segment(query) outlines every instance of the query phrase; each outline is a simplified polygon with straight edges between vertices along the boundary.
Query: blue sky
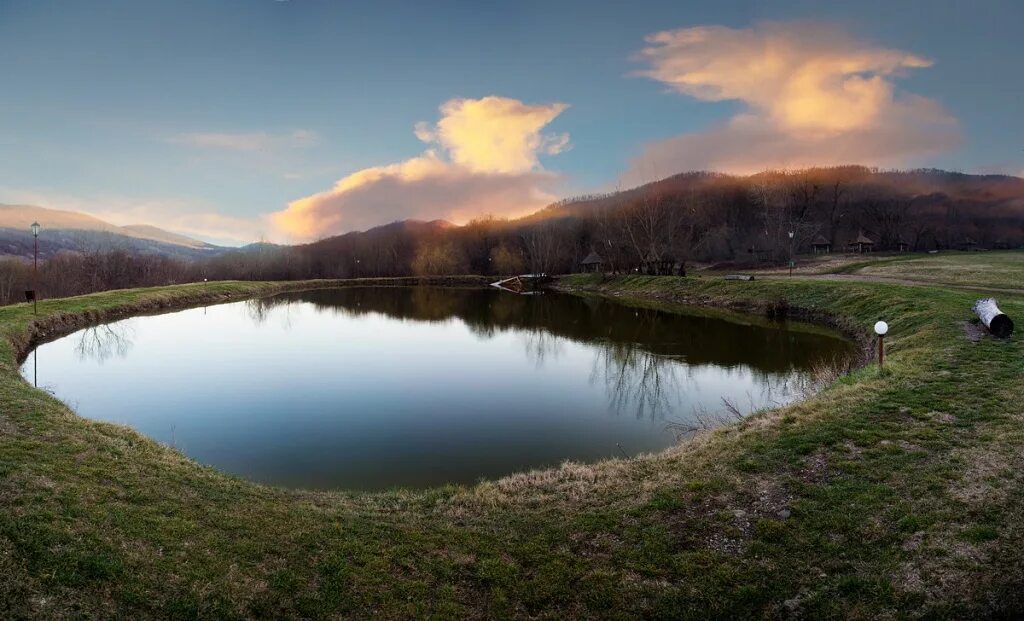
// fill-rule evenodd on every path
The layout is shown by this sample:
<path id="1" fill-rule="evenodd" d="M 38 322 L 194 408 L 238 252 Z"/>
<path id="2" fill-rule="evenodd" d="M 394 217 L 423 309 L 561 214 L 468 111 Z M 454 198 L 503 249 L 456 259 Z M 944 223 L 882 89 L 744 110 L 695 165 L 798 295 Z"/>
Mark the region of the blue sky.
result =
<path id="1" fill-rule="evenodd" d="M 294 240 L 368 226 L 396 216 L 468 218 L 475 211 L 512 215 L 549 199 L 679 172 L 678 167 L 746 169 L 830 161 L 837 151 L 868 165 L 931 165 L 968 171 L 1024 172 L 1024 47 L 1020 35 L 1024 2 L 771 2 L 514 2 L 341 2 L 253 0 L 233 2 L 58 2 L 0 0 L 0 201 L 87 210 L 120 224 L 145 221 L 209 239 L 243 242 L 258 236 Z M 825 58 L 834 66 L 869 59 L 836 84 L 828 70 L 809 78 L 818 107 L 790 89 L 774 91 L 775 79 L 734 81 L 736 70 L 713 66 L 729 57 L 741 68 L 780 40 L 789 47 L 782 71 L 817 71 Z M 519 164 L 484 162 L 466 149 L 466 134 L 488 136 L 491 148 L 509 144 L 501 129 L 511 122 L 526 160 Z M 478 102 L 494 95 L 487 105 L 438 108 L 449 101 Z M 653 45 L 644 38 L 660 31 L 677 33 Z M 413 128 L 423 121 L 432 140 L 418 138 Z M 845 116 L 821 123 L 838 104 Z M 446 134 L 448 117 L 463 133 Z"/>

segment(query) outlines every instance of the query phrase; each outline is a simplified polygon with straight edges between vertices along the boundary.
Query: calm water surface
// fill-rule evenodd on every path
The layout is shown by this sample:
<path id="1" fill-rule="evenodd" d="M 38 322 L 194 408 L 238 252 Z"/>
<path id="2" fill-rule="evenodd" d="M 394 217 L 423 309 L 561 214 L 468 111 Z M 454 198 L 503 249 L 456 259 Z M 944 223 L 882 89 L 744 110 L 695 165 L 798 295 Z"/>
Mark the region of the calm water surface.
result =
<path id="1" fill-rule="evenodd" d="M 814 365 L 850 357 L 853 345 L 820 328 L 706 313 L 678 314 L 628 306 L 604 299 L 553 294 L 519 296 L 501 291 L 429 288 L 349 288 L 284 294 L 268 298 L 134 318 L 90 328 L 41 346 L 22 366 L 25 377 L 52 392 L 85 417 L 127 425 L 202 462 L 255 481 L 296 487 L 372 489 L 472 482 L 530 468 L 659 450 L 675 442 L 679 428 L 723 415 L 723 396 L 746 411 L 793 400 Z"/>

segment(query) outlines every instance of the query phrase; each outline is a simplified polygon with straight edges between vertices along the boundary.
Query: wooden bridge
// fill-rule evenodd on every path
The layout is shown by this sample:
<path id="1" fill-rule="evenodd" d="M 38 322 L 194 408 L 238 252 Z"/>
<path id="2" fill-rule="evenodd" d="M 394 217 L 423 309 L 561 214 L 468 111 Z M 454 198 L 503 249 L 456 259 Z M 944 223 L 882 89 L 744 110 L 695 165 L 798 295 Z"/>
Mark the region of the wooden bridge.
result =
<path id="1" fill-rule="evenodd" d="M 491 286 L 504 290 L 523 295 L 530 295 L 540 293 L 544 284 L 548 283 L 552 280 L 550 276 L 543 274 L 528 274 L 518 275 L 507 278 L 491 283 Z"/>

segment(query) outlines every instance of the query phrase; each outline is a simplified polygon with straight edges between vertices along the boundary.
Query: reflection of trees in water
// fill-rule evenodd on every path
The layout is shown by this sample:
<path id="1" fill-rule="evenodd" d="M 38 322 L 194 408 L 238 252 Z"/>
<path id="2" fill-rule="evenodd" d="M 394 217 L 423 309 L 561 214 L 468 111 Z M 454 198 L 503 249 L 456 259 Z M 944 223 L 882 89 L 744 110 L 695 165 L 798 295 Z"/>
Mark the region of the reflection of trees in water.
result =
<path id="1" fill-rule="evenodd" d="M 277 308 L 284 307 L 286 311 L 281 315 L 282 323 L 282 327 L 287 330 L 291 328 L 293 324 L 293 318 L 291 312 L 291 306 L 294 300 L 279 296 L 257 298 L 245 301 L 246 312 L 253 323 L 258 326 L 265 324 Z"/>
<path id="2" fill-rule="evenodd" d="M 564 343 L 562 338 L 542 329 L 536 329 L 520 332 L 527 357 L 532 360 L 537 368 L 542 368 L 548 359 L 556 359 L 564 352 Z"/>
<path id="3" fill-rule="evenodd" d="M 75 352 L 80 360 L 92 360 L 102 363 L 116 355 L 122 358 L 131 350 L 134 333 L 134 328 L 128 321 L 109 324 L 103 324 L 85 329 L 79 332 L 78 340 L 75 346 Z"/>
<path id="4" fill-rule="evenodd" d="M 591 381 L 601 381 L 605 384 L 609 398 L 609 405 L 617 413 L 633 411 L 638 419 L 646 417 L 656 420 L 663 419 L 674 410 L 674 404 L 678 402 L 683 393 L 679 373 L 683 369 L 678 360 L 672 357 L 655 354 L 640 347 L 634 343 L 623 343 L 605 342 L 600 344 L 591 377 Z"/>
<path id="5" fill-rule="evenodd" d="M 661 355 L 682 355 L 692 365 L 708 363 L 724 366 L 740 365 L 775 373 L 808 368 L 823 356 L 837 354 L 848 355 L 852 350 L 849 344 L 830 336 L 791 329 L 756 318 L 736 322 L 705 314 L 672 313 L 657 309 L 633 307 L 601 298 L 584 298 L 562 295 L 520 296 L 494 290 L 427 287 L 352 287 L 288 293 L 259 300 L 258 304 L 265 308 L 294 301 L 311 303 L 318 309 L 354 316 L 372 313 L 394 318 L 430 322 L 459 320 L 477 335 L 487 337 L 504 330 L 544 330 L 576 342 L 603 340 L 638 343 L 647 350 Z"/>
<path id="6" fill-rule="evenodd" d="M 600 383 L 606 387 L 610 409 L 616 413 L 633 412 L 638 419 L 646 417 L 657 420 L 663 419 L 674 410 L 674 405 L 679 402 L 682 391 L 681 375 L 685 369 L 677 357 L 653 353 L 637 343 L 600 340 L 589 344 L 595 351 L 594 365 L 590 377 L 591 383 Z M 565 339 L 541 328 L 520 332 L 525 352 L 538 368 L 542 368 L 548 359 L 556 359 L 564 350 Z"/>
<path id="7" fill-rule="evenodd" d="M 663 313 L 625 309 L 624 316 L 620 321 L 627 324 L 632 335 L 645 335 L 644 341 L 632 339 L 622 340 L 603 339 L 595 342 L 597 352 L 591 377 L 591 382 L 600 381 L 604 383 L 609 399 L 609 406 L 615 413 L 633 412 L 637 419 L 648 417 L 654 420 L 663 420 L 676 409 L 684 394 L 681 376 L 686 369 L 679 356 L 658 351 L 650 346 L 672 334 L 661 329 Z M 587 306 L 592 314 L 601 307 L 592 303 Z"/>
<path id="8" fill-rule="evenodd" d="M 288 303 L 287 300 L 276 298 L 257 298 L 245 301 L 246 312 L 252 322 L 256 325 L 263 325 L 266 321 L 271 311 L 276 307 Z"/>
<path id="9" fill-rule="evenodd" d="M 756 318 L 730 322 L 709 313 L 679 314 L 652 308 L 629 306 L 602 298 L 559 295 L 519 296 L 494 290 L 426 287 L 356 287 L 295 292 L 252 301 L 253 318 L 263 320 L 273 307 L 294 302 L 310 303 L 321 312 L 350 316 L 376 314 L 398 319 L 431 322 L 458 320 L 479 338 L 490 338 L 498 332 L 511 331 L 521 334 L 526 353 L 539 367 L 561 352 L 567 340 L 599 348 L 591 381 L 602 381 L 608 388 L 610 405 L 617 411 L 635 410 L 636 416 L 663 419 L 678 413 L 687 392 L 698 394 L 693 370 L 710 364 L 723 373 L 742 373 L 745 379 L 753 377 L 757 392 L 735 407 L 749 413 L 760 408 L 786 403 L 805 393 L 808 377 L 823 360 L 836 359 L 847 361 L 852 350 L 848 343 L 824 334 L 795 330 Z M 716 404 L 715 412 L 729 409 Z"/>
<path id="10" fill-rule="evenodd" d="M 694 403 L 687 418 L 669 417 L 666 427 L 680 438 L 689 436 L 697 432 L 710 429 L 741 420 L 753 414 L 785 406 L 801 399 L 808 398 L 841 376 L 849 363 L 848 358 L 836 358 L 818 364 L 808 372 L 793 371 L 786 373 L 767 373 L 753 369 L 721 369 L 722 373 L 731 374 L 750 373 L 754 381 L 741 399 L 721 396 L 716 404 Z"/>

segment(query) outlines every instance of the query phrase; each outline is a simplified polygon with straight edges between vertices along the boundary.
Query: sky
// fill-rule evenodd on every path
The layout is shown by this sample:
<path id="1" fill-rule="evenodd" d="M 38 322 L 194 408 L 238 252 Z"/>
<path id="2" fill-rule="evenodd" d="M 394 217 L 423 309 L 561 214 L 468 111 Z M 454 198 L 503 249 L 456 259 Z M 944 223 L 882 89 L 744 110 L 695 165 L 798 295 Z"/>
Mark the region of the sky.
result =
<path id="1" fill-rule="evenodd" d="M 98 1 L 0 0 L 0 202 L 85 211 L 117 224 L 147 223 L 217 243 L 299 242 L 408 218 L 462 222 L 483 215 L 522 216 L 560 198 L 627 187 L 691 169 L 746 173 L 767 169 L 850 163 L 888 167 L 932 166 L 960 171 L 1024 175 L 1024 38 L 1024 3 L 1017 1 L 732 1 L 371 2 L 302 0 Z"/>

